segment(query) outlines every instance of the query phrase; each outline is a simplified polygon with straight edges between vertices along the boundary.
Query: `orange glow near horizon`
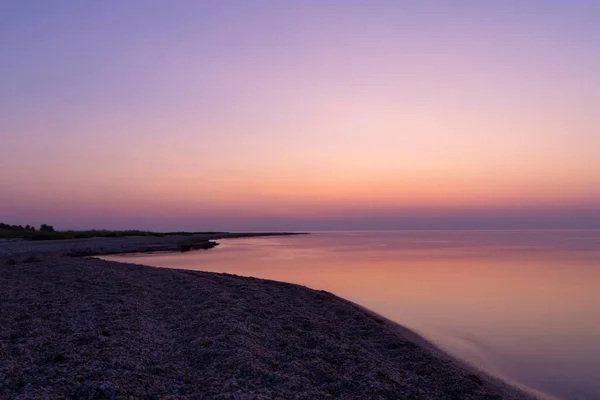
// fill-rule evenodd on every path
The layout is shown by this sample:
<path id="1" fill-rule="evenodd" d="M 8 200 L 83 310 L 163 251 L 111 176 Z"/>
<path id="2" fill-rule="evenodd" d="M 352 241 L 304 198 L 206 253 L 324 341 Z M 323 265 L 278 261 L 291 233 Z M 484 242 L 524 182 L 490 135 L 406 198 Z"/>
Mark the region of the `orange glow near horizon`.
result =
<path id="1" fill-rule="evenodd" d="M 132 4 L 122 10 L 134 21 L 123 26 L 113 12 L 104 14 L 92 32 L 82 25 L 68 33 L 61 30 L 76 13 L 81 21 L 99 14 L 85 7 L 69 10 L 57 8 L 55 17 L 18 12 L 7 28 L 20 42 L 7 57 L 7 91 L 0 92 L 0 168 L 10 172 L 0 175 L 0 220 L 17 223 L 30 219 L 64 225 L 92 226 L 103 220 L 90 214 L 132 218 L 126 224 L 143 223 L 154 215 L 194 218 L 195 224 L 237 216 L 246 218 L 248 230 L 273 217 L 283 229 L 286 216 L 322 219 L 329 214 L 384 213 L 391 210 L 479 210 L 556 209 L 576 211 L 596 206 L 593 217 L 600 228 L 600 123 L 597 117 L 600 58 L 588 49 L 596 42 L 580 28 L 597 26 L 584 7 L 548 10 L 547 19 L 539 20 L 539 11 L 520 5 L 516 8 L 423 6 L 402 10 L 392 6 L 346 8 L 313 4 L 294 7 L 276 2 L 267 14 L 257 6 L 178 6 L 168 11 L 180 17 L 162 22 L 169 33 L 156 42 L 156 20 L 165 17 L 159 6 L 150 7 L 142 17 Z M 42 38 L 28 27 L 43 23 L 52 34 Z M 53 62 L 36 59 L 32 54 L 47 54 Z M 91 40 L 83 48 L 79 36 Z"/>

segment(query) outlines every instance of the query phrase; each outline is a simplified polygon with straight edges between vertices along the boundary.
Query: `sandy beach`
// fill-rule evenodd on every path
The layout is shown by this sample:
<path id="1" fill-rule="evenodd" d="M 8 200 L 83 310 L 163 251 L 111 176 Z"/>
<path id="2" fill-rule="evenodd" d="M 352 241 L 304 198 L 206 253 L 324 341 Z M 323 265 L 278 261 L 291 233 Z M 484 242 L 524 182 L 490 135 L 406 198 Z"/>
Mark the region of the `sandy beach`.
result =
<path id="1" fill-rule="evenodd" d="M 532 397 L 445 354 L 411 331 L 332 294 L 292 284 L 231 275 L 159 268 L 64 255 L 71 254 L 146 251 L 151 247 L 170 248 L 190 238 L 129 238 L 38 243 L 19 241 L 0 243 L 0 399 L 26 398 L 121 399 L 335 399 L 527 399 Z"/>

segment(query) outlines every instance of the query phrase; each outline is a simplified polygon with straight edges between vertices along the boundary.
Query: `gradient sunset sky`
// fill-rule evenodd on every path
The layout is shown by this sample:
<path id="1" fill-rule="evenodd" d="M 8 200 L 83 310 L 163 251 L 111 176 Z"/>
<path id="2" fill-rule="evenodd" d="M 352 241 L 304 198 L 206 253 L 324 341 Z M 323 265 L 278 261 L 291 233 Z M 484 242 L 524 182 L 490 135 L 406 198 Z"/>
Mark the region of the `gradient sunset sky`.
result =
<path id="1" fill-rule="evenodd" d="M 26 224 L 52 223 L 59 228 L 132 228 L 166 230 L 288 230 L 299 229 L 600 228 L 600 0 L 403 1 L 399 0 L 238 0 L 191 1 L 119 0 L 2 0 L 0 6 L 0 221 Z"/>

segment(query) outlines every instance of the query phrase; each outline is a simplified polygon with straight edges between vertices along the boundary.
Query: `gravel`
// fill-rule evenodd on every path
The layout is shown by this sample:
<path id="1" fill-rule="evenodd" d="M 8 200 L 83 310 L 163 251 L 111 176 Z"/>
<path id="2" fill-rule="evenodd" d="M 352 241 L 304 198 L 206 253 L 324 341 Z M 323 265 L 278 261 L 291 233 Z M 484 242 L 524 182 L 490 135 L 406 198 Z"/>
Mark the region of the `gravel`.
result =
<path id="1" fill-rule="evenodd" d="M 334 295 L 291 284 L 232 275 L 168 269 L 41 253 L 28 254 L 0 258 L 0 399 L 24 398 L 29 399 L 343 399 L 527 399 L 532 397 L 450 357 L 409 330 Z"/>

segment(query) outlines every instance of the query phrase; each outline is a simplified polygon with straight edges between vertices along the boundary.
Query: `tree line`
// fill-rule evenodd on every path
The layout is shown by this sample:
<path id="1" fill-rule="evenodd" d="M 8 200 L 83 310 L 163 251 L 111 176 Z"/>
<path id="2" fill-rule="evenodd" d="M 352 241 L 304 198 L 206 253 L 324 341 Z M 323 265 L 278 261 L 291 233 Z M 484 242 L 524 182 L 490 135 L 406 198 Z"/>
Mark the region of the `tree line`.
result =
<path id="1" fill-rule="evenodd" d="M 46 224 L 41 224 L 38 230 L 35 226 L 27 225 L 12 225 L 4 223 L 0 223 L 0 230 L 20 231 L 33 232 L 55 232 L 54 226 Z"/>

